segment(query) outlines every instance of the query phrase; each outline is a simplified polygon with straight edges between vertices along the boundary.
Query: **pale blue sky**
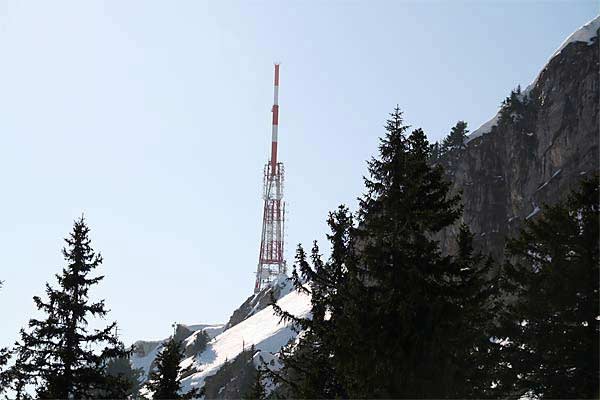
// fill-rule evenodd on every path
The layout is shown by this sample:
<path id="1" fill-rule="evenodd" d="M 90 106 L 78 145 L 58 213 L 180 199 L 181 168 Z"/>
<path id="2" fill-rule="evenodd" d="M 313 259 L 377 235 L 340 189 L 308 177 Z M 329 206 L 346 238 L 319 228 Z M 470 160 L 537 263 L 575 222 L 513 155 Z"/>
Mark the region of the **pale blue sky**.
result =
<path id="1" fill-rule="evenodd" d="M 93 243 L 106 259 L 101 272 L 107 276 L 95 294 L 106 298 L 113 319 L 119 320 L 125 341 L 166 337 L 171 332 L 170 323 L 223 322 L 252 291 L 258 252 L 261 216 L 261 173 L 269 151 L 273 61 L 281 61 L 280 118 L 280 157 L 287 169 L 286 196 L 288 203 L 287 258 L 291 261 L 297 242 L 310 246 L 312 239 L 324 240 L 326 213 L 342 202 L 354 207 L 361 191 L 366 159 L 373 155 L 388 112 L 399 103 L 409 124 L 423 128 L 433 140 L 444 136 L 458 119 L 465 119 L 473 130 L 492 116 L 512 87 L 529 84 L 552 53 L 570 33 L 598 14 L 597 1 L 350 1 L 346 2 L 288 1 L 45 1 L 29 2 L 0 0 L 0 278 L 6 281 L 0 293 L 0 345 L 8 344 L 33 314 L 32 296 L 43 294 L 43 286 L 63 265 L 60 250 L 74 218 L 85 212 L 92 230 Z"/>

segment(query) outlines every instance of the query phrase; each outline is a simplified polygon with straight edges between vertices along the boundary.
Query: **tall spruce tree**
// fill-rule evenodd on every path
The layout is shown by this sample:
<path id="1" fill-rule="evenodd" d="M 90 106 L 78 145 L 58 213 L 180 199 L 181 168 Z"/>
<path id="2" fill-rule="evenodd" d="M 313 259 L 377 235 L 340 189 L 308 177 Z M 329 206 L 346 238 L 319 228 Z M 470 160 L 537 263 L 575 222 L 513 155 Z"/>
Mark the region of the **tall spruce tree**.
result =
<path id="1" fill-rule="evenodd" d="M 280 371 L 272 371 L 264 364 L 267 374 L 277 385 L 277 395 L 290 398 L 333 398 L 348 397 L 335 371 L 336 357 L 335 344 L 341 331 L 332 326 L 337 322 L 333 316 L 340 314 L 342 299 L 339 290 L 346 276 L 345 267 L 348 256 L 351 238 L 350 232 L 353 226 L 352 217 L 346 206 L 340 206 L 336 211 L 329 214 L 328 223 L 332 233 L 328 237 L 332 245 L 330 258 L 326 263 L 322 261 L 318 246 L 315 241 L 308 261 L 302 246 L 298 246 L 292 278 L 298 291 L 311 295 L 312 313 L 311 318 L 298 318 L 288 313 L 273 302 L 274 311 L 283 318 L 293 321 L 297 329 L 303 331 L 297 343 L 283 348 L 280 354 L 280 359 L 283 366 Z"/>
<path id="2" fill-rule="evenodd" d="M 442 167 L 428 164 L 431 149 L 422 129 L 413 130 L 407 137 L 400 110 L 396 109 L 388 122 L 386 135 L 382 140 L 379 157 L 369 164 L 369 177 L 365 181 L 368 192 L 361 200 L 357 241 L 361 244 L 358 261 L 363 277 L 353 287 L 354 294 L 349 297 L 360 299 L 354 313 L 362 316 L 362 326 L 376 326 L 374 333 L 363 330 L 358 332 L 361 341 L 367 344 L 366 360 L 354 360 L 347 374 L 356 376 L 356 397 L 452 397 L 485 396 L 489 380 L 483 375 L 473 374 L 471 368 L 483 368 L 486 354 L 492 345 L 486 335 L 494 306 L 492 284 L 489 280 L 491 262 L 472 254 L 471 235 L 463 228 L 458 238 L 461 251 L 455 256 L 443 256 L 433 235 L 455 223 L 461 214 L 460 196 L 450 194 L 450 182 L 445 181 Z M 479 345 L 472 343 L 476 337 Z"/>
<path id="3" fill-rule="evenodd" d="M 451 196 L 441 166 L 430 167 L 431 148 L 422 130 L 416 129 L 409 136 L 400 111 L 397 107 L 386 124 L 386 136 L 380 140 L 379 157 L 369 161 L 369 177 L 364 179 L 368 191 L 361 200 L 356 228 L 341 212 L 334 221 L 347 221 L 336 225 L 330 238 L 333 249 L 331 260 L 323 265 L 317 257 L 312 257 L 312 268 L 301 251 L 296 262 L 309 282 L 312 299 L 313 321 L 300 320 L 298 325 L 304 330 L 295 353 L 283 357 L 284 372 L 295 371 L 282 377 L 297 386 L 299 375 L 306 388 L 292 393 L 292 397 L 309 397 L 310 389 L 334 388 L 337 396 L 355 398 L 488 397 L 492 379 L 481 371 L 493 364 L 494 343 L 489 340 L 492 317 L 496 307 L 493 282 L 489 278 L 492 261 L 473 251 L 471 234 L 463 226 L 458 237 L 459 254 L 443 257 L 433 236 L 442 229 L 455 223 L 461 212 L 458 196 Z M 323 380 L 315 384 L 309 378 L 321 372 Z M 335 282 L 330 287 L 321 282 Z"/>
<path id="4" fill-rule="evenodd" d="M 348 317 L 359 319 L 361 329 L 354 333 L 358 339 L 357 347 L 364 349 L 358 353 L 358 358 L 342 365 L 341 374 L 354 378 L 349 383 L 352 397 L 443 397 L 452 390 L 453 379 L 447 372 L 449 358 L 448 349 L 441 345 L 444 340 L 439 328 L 449 305 L 443 295 L 444 284 L 448 273 L 449 259 L 441 257 L 437 243 L 430 237 L 443 228 L 455 222 L 460 213 L 459 198 L 449 196 L 449 184 L 443 180 L 442 169 L 428 166 L 429 145 L 422 130 L 416 129 L 407 137 L 400 110 L 396 108 L 386 126 L 387 132 L 380 145 L 379 157 L 369 163 L 369 177 L 364 179 L 368 192 L 361 200 L 357 234 L 362 247 L 359 255 L 360 277 L 352 287 L 350 297 L 360 300 Z M 346 352 L 350 354 L 352 349 L 347 347 Z"/>
<path id="5" fill-rule="evenodd" d="M 57 276 L 58 288 L 46 283 L 46 299 L 36 296 L 34 302 L 39 311 L 45 315 L 45 319 L 30 319 L 28 329 L 22 329 L 14 350 L 17 356 L 16 362 L 9 372 L 13 387 L 25 396 L 24 386 L 29 383 L 35 386 L 38 398 L 66 399 L 71 398 L 91 398 L 100 397 L 120 384 L 106 375 L 105 371 L 106 363 L 110 358 L 126 356 L 128 353 L 114 334 L 116 323 L 112 323 L 103 329 L 95 329 L 90 332 L 88 324 L 90 318 L 103 318 L 108 314 L 103 301 L 94 302 L 90 299 L 89 290 L 104 278 L 90 275 L 102 264 L 102 256 L 93 251 L 89 237 L 89 229 L 83 217 L 74 222 L 73 230 L 65 241 L 67 245 L 63 250 L 63 255 L 67 264 Z"/>
<path id="6" fill-rule="evenodd" d="M 545 207 L 538 218 L 527 221 L 519 237 L 509 241 L 504 287 L 513 298 L 502 315 L 502 328 L 498 336 L 504 339 L 503 354 L 504 373 L 499 374 L 498 391 L 505 396 L 519 396 L 523 394 L 536 398 L 597 398 L 599 386 L 599 343 L 600 339 L 599 302 L 599 213 L 600 205 L 598 176 L 582 183 L 580 190 L 571 194 L 567 199 L 553 206 Z"/>
<path id="7" fill-rule="evenodd" d="M 190 399 L 200 396 L 199 389 L 193 389 L 184 394 L 180 394 L 181 388 L 181 376 L 184 371 L 180 364 L 184 357 L 181 341 L 176 340 L 172 336 L 164 345 L 160 353 L 155 360 L 156 365 L 154 370 L 150 374 L 149 379 L 146 385 L 146 389 L 151 392 L 153 399 Z"/>

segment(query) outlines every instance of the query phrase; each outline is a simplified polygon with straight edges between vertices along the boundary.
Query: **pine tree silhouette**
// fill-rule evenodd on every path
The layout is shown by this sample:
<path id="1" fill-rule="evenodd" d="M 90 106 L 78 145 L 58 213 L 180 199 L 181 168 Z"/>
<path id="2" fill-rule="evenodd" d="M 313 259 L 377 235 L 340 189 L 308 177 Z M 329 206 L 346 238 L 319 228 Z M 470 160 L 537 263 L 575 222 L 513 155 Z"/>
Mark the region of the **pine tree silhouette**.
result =
<path id="1" fill-rule="evenodd" d="M 181 342 L 172 337 L 164 344 L 160 353 L 155 360 L 156 365 L 154 370 L 150 374 L 146 387 L 152 394 L 152 399 L 189 399 L 197 397 L 200 393 L 198 389 L 193 389 L 184 394 L 180 394 L 181 386 L 181 374 L 186 371 L 179 366 L 184 356 Z"/>
<path id="2" fill-rule="evenodd" d="M 595 177 L 583 182 L 579 190 L 573 193 L 565 200 L 553 206 L 543 207 L 542 213 L 535 219 L 527 220 L 519 237 L 508 242 L 508 261 L 505 266 L 504 288 L 514 299 L 502 314 L 502 328 L 497 336 L 506 339 L 502 353 L 503 373 L 499 374 L 498 390 L 503 396 L 525 394 L 529 397 L 556 398 L 597 398 L 599 385 L 599 342 L 600 338 L 599 303 L 599 231 L 600 223 L 599 178 Z"/>
<path id="3" fill-rule="evenodd" d="M 265 375 L 265 371 L 260 365 L 256 370 L 255 378 L 252 386 L 250 389 L 243 397 L 244 400 L 264 400 L 267 398 L 264 383 Z"/>
<path id="4" fill-rule="evenodd" d="M 408 134 L 400 110 L 396 108 L 387 122 L 385 136 L 381 139 L 378 156 L 369 162 L 369 176 L 364 179 L 367 192 L 361 199 L 356 226 L 344 206 L 330 218 L 332 257 L 323 264 L 315 246 L 309 262 L 300 246 L 295 264 L 307 284 L 296 283 L 297 289 L 312 293 L 312 319 L 296 318 L 274 305 L 274 309 L 282 318 L 292 320 L 303 333 L 294 349 L 285 349 L 281 358 L 284 366 L 280 372 L 270 371 L 282 394 L 292 397 L 407 398 L 486 397 L 493 379 L 479 371 L 492 364 L 489 355 L 497 348 L 489 339 L 493 313 L 497 306 L 494 282 L 490 277 L 491 260 L 473 251 L 471 234 L 463 226 L 457 239 L 460 250 L 457 255 L 442 255 L 434 235 L 457 221 L 461 213 L 460 196 L 450 194 L 450 185 L 441 166 L 431 166 L 431 147 L 422 129 L 417 129 Z"/>
<path id="5" fill-rule="evenodd" d="M 103 329 L 96 329 L 90 332 L 88 324 L 90 318 L 105 318 L 108 312 L 103 300 L 96 302 L 90 301 L 89 290 L 102 280 L 104 276 L 91 276 L 102 263 L 101 255 L 95 253 L 91 246 L 88 227 L 83 216 L 74 222 L 73 230 L 65 241 L 67 245 L 63 250 L 63 256 L 67 264 L 56 278 L 58 282 L 58 288 L 46 283 L 46 299 L 35 296 L 34 301 L 37 308 L 45 315 L 45 319 L 30 319 L 28 329 L 22 329 L 14 350 L 18 360 L 8 373 L 17 392 L 26 395 L 23 389 L 25 385 L 30 384 L 35 386 L 38 398 L 66 399 L 71 398 L 93 398 L 118 388 L 121 383 L 113 380 L 105 372 L 106 362 L 111 358 L 128 356 L 128 352 L 113 334 L 117 322 L 112 323 Z"/>

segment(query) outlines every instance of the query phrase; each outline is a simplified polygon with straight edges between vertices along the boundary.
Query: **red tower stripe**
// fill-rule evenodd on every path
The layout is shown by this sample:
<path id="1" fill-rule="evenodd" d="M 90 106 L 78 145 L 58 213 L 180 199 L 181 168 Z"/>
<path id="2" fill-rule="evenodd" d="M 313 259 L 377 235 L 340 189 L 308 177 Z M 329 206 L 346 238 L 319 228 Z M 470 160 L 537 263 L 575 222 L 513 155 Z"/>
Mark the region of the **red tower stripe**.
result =
<path id="1" fill-rule="evenodd" d="M 272 124 L 274 125 L 278 125 L 278 113 L 279 107 L 278 105 L 274 105 L 273 108 L 273 113 Z"/>
<path id="2" fill-rule="evenodd" d="M 271 150 L 272 157 L 271 161 L 272 167 L 272 173 L 274 174 L 277 161 L 277 142 L 272 142 L 272 152 Z"/>

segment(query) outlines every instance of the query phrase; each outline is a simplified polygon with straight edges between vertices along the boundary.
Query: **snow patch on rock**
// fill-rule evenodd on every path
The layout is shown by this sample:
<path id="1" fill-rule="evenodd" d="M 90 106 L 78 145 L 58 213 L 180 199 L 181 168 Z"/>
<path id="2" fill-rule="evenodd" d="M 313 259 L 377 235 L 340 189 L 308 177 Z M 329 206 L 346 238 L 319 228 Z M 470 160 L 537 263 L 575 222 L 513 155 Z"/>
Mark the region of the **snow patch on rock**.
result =
<path id="1" fill-rule="evenodd" d="M 523 95 L 527 95 L 536 84 L 541 73 L 552 59 L 558 55 L 569 44 L 575 42 L 585 42 L 589 44 L 592 44 L 592 39 L 598 36 L 598 31 L 600 28 L 600 15 L 581 27 L 569 36 L 557 50 L 553 54 L 533 81 L 522 92 Z M 499 118 L 499 111 L 497 114 L 474 131 L 465 139 L 465 144 L 476 138 L 491 132 L 493 126 L 497 125 Z"/>
<path id="2" fill-rule="evenodd" d="M 206 377 L 213 375 L 223 366 L 225 362 L 234 360 L 242 351 L 254 346 L 266 360 L 272 359 L 274 353 L 279 352 L 282 347 L 297 336 L 297 332 L 293 329 L 291 322 L 284 322 L 274 313 L 272 305 L 268 307 L 221 333 L 208 343 L 207 348 L 202 353 L 188 358 L 183 361 L 181 366 L 185 368 L 190 367 L 198 371 L 182 380 L 182 391 L 186 392 L 192 388 L 202 387 Z M 305 294 L 293 291 L 279 299 L 276 303 L 283 309 L 298 317 L 305 317 L 309 315 L 311 310 L 310 297 Z"/>

